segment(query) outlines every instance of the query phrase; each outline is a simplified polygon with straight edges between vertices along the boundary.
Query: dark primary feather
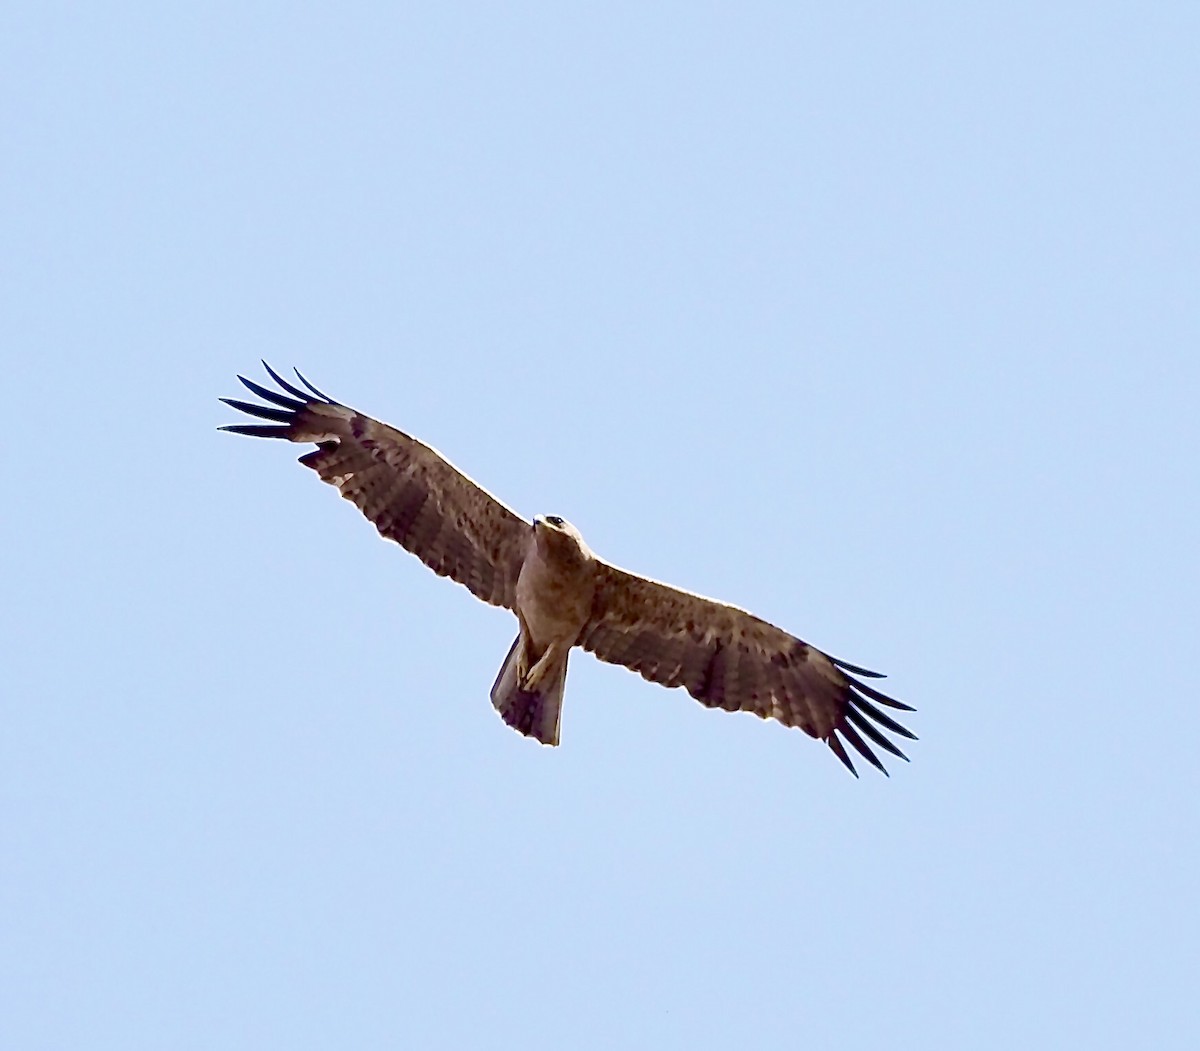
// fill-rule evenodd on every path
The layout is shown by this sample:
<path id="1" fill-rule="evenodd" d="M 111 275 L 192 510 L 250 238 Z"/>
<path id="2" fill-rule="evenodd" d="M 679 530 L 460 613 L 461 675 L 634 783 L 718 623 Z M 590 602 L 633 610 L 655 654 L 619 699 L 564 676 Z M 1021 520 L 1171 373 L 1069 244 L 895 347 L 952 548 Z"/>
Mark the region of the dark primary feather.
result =
<path id="1" fill-rule="evenodd" d="M 867 700 L 904 710 L 913 710 L 846 673 L 880 676 L 831 657 L 778 628 L 742 610 L 601 563 L 592 617 L 579 643 L 602 660 L 626 666 L 651 681 L 670 687 L 683 686 L 692 697 L 709 707 L 747 711 L 797 727 L 826 742 L 837 757 L 857 776 L 842 739 L 867 761 L 887 774 L 871 744 L 906 761 L 907 757 L 878 727 L 912 740 L 914 735 Z"/>
<path id="2" fill-rule="evenodd" d="M 265 369 L 273 380 L 280 385 L 283 389 L 299 398 L 302 403 L 306 403 L 311 400 L 310 396 L 293 385 L 284 379 L 272 369 L 270 365 L 263 360 L 262 363 Z M 318 396 L 322 400 L 329 401 L 322 396 Z M 297 376 L 301 378 L 298 370 L 296 370 Z"/>
<path id="3" fill-rule="evenodd" d="M 295 369 L 296 375 L 304 386 L 314 395 L 318 398 L 330 404 L 338 404 L 332 399 L 323 393 L 314 386 L 300 373 L 298 369 Z"/>
<path id="4" fill-rule="evenodd" d="M 272 408 L 234 399 L 222 398 L 220 401 L 232 407 L 249 415 L 269 420 L 291 423 L 295 415 L 295 411 L 287 411 L 282 409 Z"/>
<path id="5" fill-rule="evenodd" d="M 907 760 L 907 756 L 892 742 L 888 739 L 871 723 L 857 709 L 851 700 L 851 705 L 846 714 L 847 719 L 870 738 L 875 743 L 897 757 Z"/>
<path id="6" fill-rule="evenodd" d="M 250 436 L 272 438 L 287 438 L 291 428 L 284 426 L 276 426 L 244 424 L 221 426 L 219 430 Z"/>
<path id="7" fill-rule="evenodd" d="M 270 404 L 264 405 L 233 399 L 220 399 L 233 408 L 274 424 L 232 424 L 220 428 L 237 434 L 315 443 L 317 447 L 299 460 L 358 507 L 383 536 L 400 544 L 437 572 L 464 585 L 482 600 L 511 608 L 529 524 L 455 468 L 436 451 L 404 433 L 335 402 L 296 372 L 305 392 L 262 363 L 283 394 L 239 376 L 244 386 Z"/>
<path id="8" fill-rule="evenodd" d="M 880 679 L 887 677 L 881 673 L 857 666 L 827 654 L 832 662 L 843 670 L 870 678 Z"/>
<path id="9" fill-rule="evenodd" d="M 298 410 L 303 407 L 304 403 L 282 395 L 240 375 L 236 378 L 254 394 L 268 401 L 294 411 Z"/>

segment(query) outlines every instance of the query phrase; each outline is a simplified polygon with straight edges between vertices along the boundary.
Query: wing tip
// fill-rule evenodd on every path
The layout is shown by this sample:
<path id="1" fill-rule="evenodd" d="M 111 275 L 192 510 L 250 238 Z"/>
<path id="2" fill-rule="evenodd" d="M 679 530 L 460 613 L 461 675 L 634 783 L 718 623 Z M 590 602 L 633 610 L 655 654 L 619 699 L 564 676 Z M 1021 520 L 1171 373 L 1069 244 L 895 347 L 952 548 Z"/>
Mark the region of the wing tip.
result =
<path id="1" fill-rule="evenodd" d="M 851 663 L 828 654 L 826 654 L 829 660 L 838 668 L 843 671 L 874 679 L 883 679 L 887 677 L 886 674 L 882 673 L 860 666 Z"/>
<path id="2" fill-rule="evenodd" d="M 309 391 L 301 390 L 280 376 L 263 358 L 260 363 L 285 394 L 277 393 L 239 374 L 237 378 L 246 388 L 270 404 L 264 405 L 232 398 L 218 398 L 221 402 L 250 416 L 271 421 L 280 425 L 270 428 L 255 424 L 239 424 L 222 426 L 217 429 L 240 434 L 260 437 L 291 438 L 300 415 L 305 409 L 319 402 L 340 407 L 339 403 L 321 392 L 296 370 L 297 375 Z"/>
<path id="3" fill-rule="evenodd" d="M 845 674 L 845 668 L 843 670 L 846 679 L 854 689 L 879 703 L 897 710 L 910 712 L 917 711 L 914 707 L 889 696 L 849 674 Z"/>
<path id="4" fill-rule="evenodd" d="M 254 424 L 233 424 L 220 426 L 217 430 L 246 436 L 272 438 L 288 439 L 290 434 L 290 427 L 282 425 Z"/>
<path id="5" fill-rule="evenodd" d="M 826 738 L 826 742 L 828 746 L 835 755 L 857 780 L 860 776 L 854 766 L 835 730 L 830 733 Z"/>
<path id="6" fill-rule="evenodd" d="M 339 405 L 336 401 L 318 389 L 300 372 L 298 368 L 293 367 L 293 370 L 302 384 L 315 396 L 326 403 L 332 405 Z"/>
<path id="7" fill-rule="evenodd" d="M 850 724 L 847 722 L 842 724 L 835 733 L 840 732 L 846 739 L 863 758 L 886 776 L 890 776 L 886 768 L 870 747 Z"/>

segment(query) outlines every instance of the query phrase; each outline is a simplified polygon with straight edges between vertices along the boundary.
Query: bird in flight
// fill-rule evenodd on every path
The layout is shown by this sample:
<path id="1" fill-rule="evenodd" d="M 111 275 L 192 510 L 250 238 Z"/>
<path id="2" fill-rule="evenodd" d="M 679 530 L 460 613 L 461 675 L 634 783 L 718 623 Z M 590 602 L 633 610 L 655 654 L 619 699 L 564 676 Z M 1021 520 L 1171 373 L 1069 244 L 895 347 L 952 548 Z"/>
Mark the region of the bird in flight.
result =
<path id="1" fill-rule="evenodd" d="M 911 740 L 916 737 L 879 707 L 913 711 L 862 680 L 883 676 L 833 657 L 744 610 L 620 569 L 593 554 L 576 528 L 558 515 L 536 515 L 531 524 L 456 468 L 437 451 L 405 433 L 327 397 L 296 371 L 302 390 L 263 363 L 278 392 L 239 375 L 240 382 L 266 404 L 221 398 L 228 406 L 269 423 L 239 423 L 219 429 L 240 434 L 316 445 L 298 460 L 358 507 L 383 537 L 400 544 L 438 574 L 460 583 L 481 600 L 513 611 L 519 629 L 490 692 L 492 703 L 508 726 L 547 745 L 559 744 L 561 710 L 569 653 L 576 645 L 606 662 L 624 666 L 665 687 L 680 687 L 705 706 L 772 718 L 824 741 L 850 772 L 858 776 L 844 743 L 886 775 L 886 770 L 872 746 L 907 761 L 907 757 L 883 731 Z"/>

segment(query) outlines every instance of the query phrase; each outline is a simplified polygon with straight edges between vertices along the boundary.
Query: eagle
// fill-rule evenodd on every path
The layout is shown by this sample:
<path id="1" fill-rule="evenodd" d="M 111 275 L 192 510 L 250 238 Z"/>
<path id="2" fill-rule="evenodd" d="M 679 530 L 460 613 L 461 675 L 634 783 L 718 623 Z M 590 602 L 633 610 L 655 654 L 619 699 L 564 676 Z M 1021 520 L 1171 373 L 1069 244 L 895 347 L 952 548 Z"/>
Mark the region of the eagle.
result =
<path id="1" fill-rule="evenodd" d="M 914 741 L 916 736 L 881 709 L 914 710 L 863 681 L 884 676 L 831 656 L 743 609 L 621 569 L 593 554 L 576 528 L 559 515 L 538 515 L 527 521 L 420 440 L 328 397 L 296 370 L 301 390 L 262 362 L 277 391 L 239 375 L 240 382 L 266 404 L 221 398 L 226 405 L 268 423 L 237 423 L 219 428 L 237 434 L 316 444 L 298 460 L 355 505 L 386 539 L 397 542 L 436 573 L 464 586 L 477 598 L 515 613 L 519 629 L 491 689 L 491 702 L 508 726 L 546 745 L 557 745 L 569 654 L 575 646 L 667 687 L 682 687 L 704 706 L 768 717 L 823 741 L 852 774 L 858 776 L 845 744 L 884 774 L 888 773 L 872 746 L 906 761 L 907 757 L 883 731 Z"/>

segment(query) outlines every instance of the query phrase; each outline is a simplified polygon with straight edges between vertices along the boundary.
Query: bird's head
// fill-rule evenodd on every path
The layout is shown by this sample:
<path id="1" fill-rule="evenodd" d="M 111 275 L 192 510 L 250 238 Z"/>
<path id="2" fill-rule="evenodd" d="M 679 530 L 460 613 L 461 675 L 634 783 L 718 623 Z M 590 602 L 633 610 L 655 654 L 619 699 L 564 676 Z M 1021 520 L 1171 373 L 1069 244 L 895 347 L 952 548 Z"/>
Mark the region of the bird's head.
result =
<path id="1" fill-rule="evenodd" d="M 577 553 L 586 557 L 591 555 L 578 530 L 569 522 L 557 515 L 536 515 L 533 520 L 533 530 L 537 539 L 539 550 L 549 554 L 564 556 Z"/>

